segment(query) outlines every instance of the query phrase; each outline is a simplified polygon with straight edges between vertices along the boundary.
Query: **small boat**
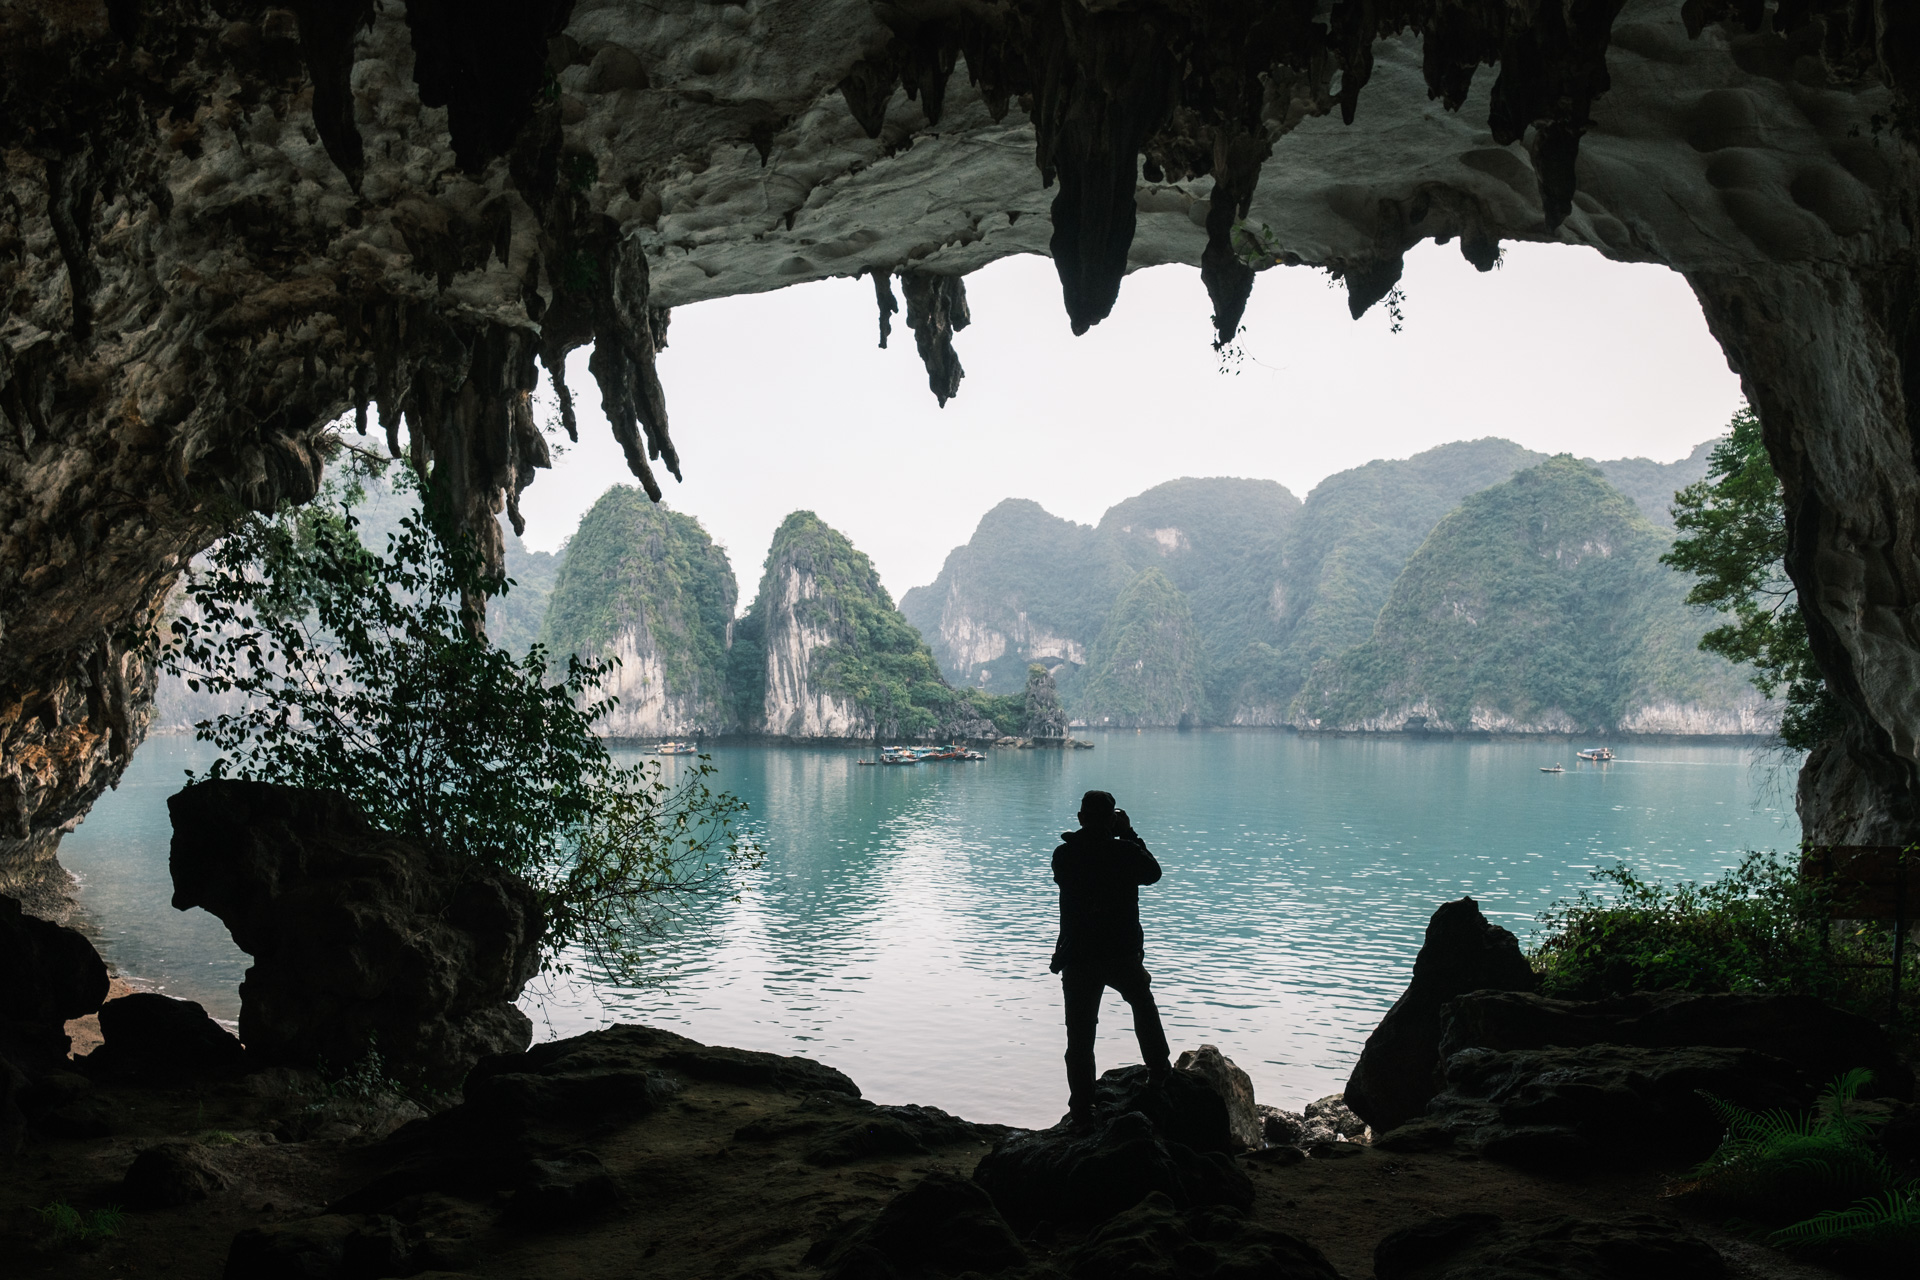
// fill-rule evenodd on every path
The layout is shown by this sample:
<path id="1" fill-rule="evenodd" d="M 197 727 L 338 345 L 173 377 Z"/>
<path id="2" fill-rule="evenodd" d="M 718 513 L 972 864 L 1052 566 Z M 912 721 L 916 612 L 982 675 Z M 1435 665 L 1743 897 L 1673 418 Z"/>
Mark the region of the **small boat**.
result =
<path id="1" fill-rule="evenodd" d="M 856 761 L 856 764 L 860 766 L 875 766 L 876 762 L 871 760 L 861 759 Z"/>
<path id="2" fill-rule="evenodd" d="M 1581 760 L 1598 763 L 1612 762 L 1616 757 L 1611 749 L 1603 746 L 1595 748 L 1585 749 L 1577 752 L 1577 757 Z"/>
<path id="3" fill-rule="evenodd" d="M 688 755 L 697 754 L 698 749 L 695 744 L 687 742 L 665 741 L 656 746 L 655 753 L 661 755 Z"/>
<path id="4" fill-rule="evenodd" d="M 1540 771 L 1546 773 L 1565 773 L 1564 765 L 1556 764 L 1552 766 L 1541 767 Z"/>

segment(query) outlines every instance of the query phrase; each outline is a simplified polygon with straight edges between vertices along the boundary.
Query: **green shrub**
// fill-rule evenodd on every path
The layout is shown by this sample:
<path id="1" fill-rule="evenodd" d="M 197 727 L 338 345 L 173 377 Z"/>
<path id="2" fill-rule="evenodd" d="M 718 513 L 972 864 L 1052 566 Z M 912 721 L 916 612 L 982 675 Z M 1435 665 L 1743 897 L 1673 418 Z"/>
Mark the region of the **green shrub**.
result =
<path id="1" fill-rule="evenodd" d="M 1624 864 L 1592 872 L 1594 880 L 1616 887 L 1610 894 L 1583 889 L 1571 900 L 1561 899 L 1538 917 L 1544 937 L 1532 956 L 1547 995 L 1573 999 L 1593 999 L 1626 994 L 1637 989 L 1779 992 L 1813 989 L 1832 977 L 1831 948 L 1823 948 L 1827 904 L 1818 890 L 1800 877 L 1797 860 L 1777 853 L 1749 853 L 1736 868 L 1704 886 L 1690 881 L 1671 886 L 1642 879 Z"/>

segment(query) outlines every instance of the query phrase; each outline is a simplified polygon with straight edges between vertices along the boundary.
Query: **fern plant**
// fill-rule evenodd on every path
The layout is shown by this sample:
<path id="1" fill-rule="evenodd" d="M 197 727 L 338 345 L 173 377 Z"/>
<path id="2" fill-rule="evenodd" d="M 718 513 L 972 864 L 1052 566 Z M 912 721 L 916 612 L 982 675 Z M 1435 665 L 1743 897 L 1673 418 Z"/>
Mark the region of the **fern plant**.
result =
<path id="1" fill-rule="evenodd" d="M 1755 1112 L 1705 1094 L 1727 1128 L 1722 1145 L 1694 1172 L 1696 1196 L 1748 1216 L 1773 1221 L 1801 1219 L 1813 1212 L 1842 1208 L 1895 1187 L 1897 1180 L 1890 1166 L 1869 1144 L 1871 1127 L 1849 1107 L 1872 1078 L 1872 1072 L 1857 1068 L 1842 1075 L 1824 1090 L 1811 1113 L 1796 1114 L 1782 1110 Z"/>
<path id="2" fill-rule="evenodd" d="M 1831 1083 L 1806 1115 L 1780 1111 L 1755 1112 L 1703 1093 L 1727 1127 L 1721 1147 L 1693 1172 L 1687 1194 L 1753 1220 L 1787 1223 L 1763 1236 L 1768 1244 L 1849 1264 L 1874 1265 L 1878 1260 L 1909 1256 L 1920 1247 L 1920 1185 L 1900 1177 L 1872 1144 L 1873 1125 L 1852 1106 L 1873 1073 L 1856 1067 Z"/>

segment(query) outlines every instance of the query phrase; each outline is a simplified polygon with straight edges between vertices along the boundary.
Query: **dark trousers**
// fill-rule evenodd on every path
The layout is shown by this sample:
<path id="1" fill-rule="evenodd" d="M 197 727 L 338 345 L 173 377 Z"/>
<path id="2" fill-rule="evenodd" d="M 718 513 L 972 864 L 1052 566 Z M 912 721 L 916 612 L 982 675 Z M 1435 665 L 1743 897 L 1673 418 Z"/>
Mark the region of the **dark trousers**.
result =
<path id="1" fill-rule="evenodd" d="M 1078 1111 L 1092 1105 L 1096 1076 L 1094 1049 L 1100 1005 L 1105 989 L 1111 986 L 1132 1008 L 1136 1034 L 1144 1062 L 1151 1068 L 1167 1069 L 1170 1058 L 1169 1046 L 1150 987 L 1150 976 L 1138 960 L 1105 963 L 1068 965 L 1061 973 L 1068 1041 L 1065 1057 L 1070 1091 L 1070 1106 Z"/>

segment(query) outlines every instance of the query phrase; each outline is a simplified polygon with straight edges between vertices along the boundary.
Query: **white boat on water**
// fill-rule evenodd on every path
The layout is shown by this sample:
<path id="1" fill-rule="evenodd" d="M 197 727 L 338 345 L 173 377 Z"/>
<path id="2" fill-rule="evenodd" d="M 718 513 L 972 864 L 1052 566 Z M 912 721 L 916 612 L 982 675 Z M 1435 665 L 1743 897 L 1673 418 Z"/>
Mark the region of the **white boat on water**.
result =
<path id="1" fill-rule="evenodd" d="M 698 750 L 697 746 L 689 742 L 665 741 L 658 744 L 654 750 L 657 755 L 688 755 L 697 754 Z"/>

